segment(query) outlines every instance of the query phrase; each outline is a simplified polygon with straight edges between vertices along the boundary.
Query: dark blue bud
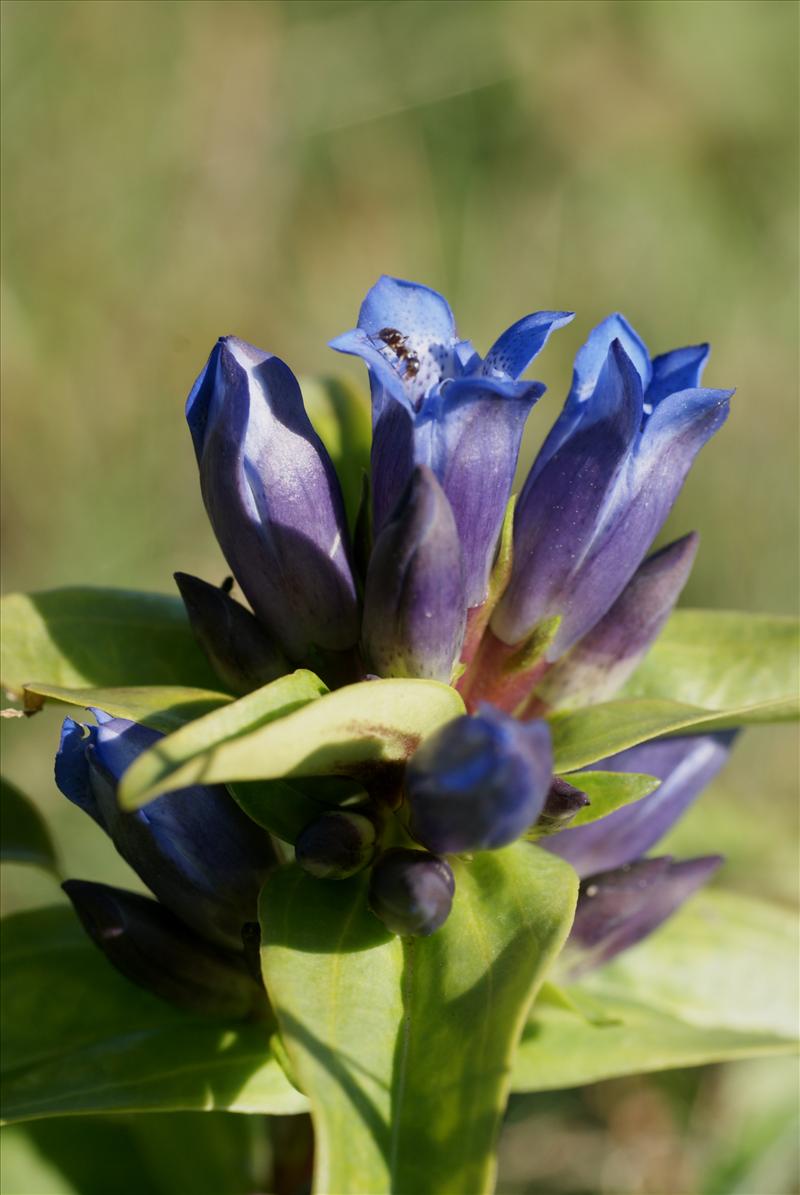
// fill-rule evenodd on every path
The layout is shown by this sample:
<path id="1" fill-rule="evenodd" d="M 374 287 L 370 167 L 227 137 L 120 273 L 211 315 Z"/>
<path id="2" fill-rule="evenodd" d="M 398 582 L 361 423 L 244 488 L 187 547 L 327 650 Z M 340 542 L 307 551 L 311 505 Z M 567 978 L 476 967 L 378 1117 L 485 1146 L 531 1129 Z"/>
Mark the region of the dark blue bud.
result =
<path id="1" fill-rule="evenodd" d="M 254 981 L 243 955 L 217 948 L 193 932 L 167 909 L 152 899 L 100 883 L 72 880 L 62 885 L 87 933 L 116 969 L 132 982 L 169 1002 L 191 1011 L 227 1017 L 243 1018 L 263 1014 L 267 1008 L 265 990 Z"/>
<path id="2" fill-rule="evenodd" d="M 406 786 L 410 815 L 410 831 L 414 839 L 436 853 L 453 853 L 502 847 L 516 840 L 536 821 L 542 811 L 552 781 L 552 752 L 549 728 L 543 720 L 523 723 L 485 703 L 476 715 L 460 717 L 446 724 L 427 739 L 412 757 L 407 770 Z"/>
<path id="3" fill-rule="evenodd" d="M 372 873 L 369 891 L 369 906 L 391 932 L 400 936 L 428 936 L 440 928 L 450 913 L 455 887 L 455 879 L 451 868 L 445 860 L 423 851 L 396 848 L 386 852 L 377 862 Z"/>
<path id="4" fill-rule="evenodd" d="M 68 718 L 64 721 L 55 767 L 56 784 L 66 797 L 90 814 L 109 835 L 118 851 L 160 901 L 183 921 L 208 939 L 233 949 L 240 949 L 242 924 L 257 919 L 258 893 L 276 859 L 267 833 L 247 817 L 222 786 L 194 786 L 166 794 L 133 813 L 121 810 L 115 797 L 119 778 L 138 755 L 163 737 L 159 732 L 124 719 L 110 719 L 98 711 L 99 726 L 85 727 Z"/>
<path id="5" fill-rule="evenodd" d="M 710 856 L 675 862 L 671 857 L 641 859 L 617 869 L 588 877 L 581 885 L 577 909 L 568 945 L 571 974 L 579 975 L 610 960 L 619 953 L 630 948 L 653 932 L 711 877 L 723 861 L 720 856 Z"/>
<path id="6" fill-rule="evenodd" d="M 565 828 L 577 815 L 580 811 L 588 806 L 590 802 L 586 794 L 557 775 L 553 779 L 541 813 L 535 824 L 534 830 L 537 837 L 555 833 Z"/>
<path id="7" fill-rule="evenodd" d="M 175 577 L 195 636 L 217 674 L 229 690 L 241 696 L 272 681 L 292 670 L 284 655 L 251 612 L 229 595 L 224 589 L 187 574 L 176 572 Z"/>
<path id="8" fill-rule="evenodd" d="M 366 578 L 363 630 L 363 645 L 370 670 L 382 677 L 417 677 L 449 682 L 462 647 L 466 621 L 466 604 L 461 547 L 453 513 L 444 492 L 429 468 L 423 466 L 416 468 L 400 505 L 375 542 Z"/>
<path id="9" fill-rule="evenodd" d="M 309 874 L 322 879 L 344 879 L 359 872 L 371 862 L 377 850 L 377 834 L 375 822 L 363 813 L 345 810 L 335 810 L 324 813 L 305 827 L 295 842 L 295 857 L 298 864 Z"/>

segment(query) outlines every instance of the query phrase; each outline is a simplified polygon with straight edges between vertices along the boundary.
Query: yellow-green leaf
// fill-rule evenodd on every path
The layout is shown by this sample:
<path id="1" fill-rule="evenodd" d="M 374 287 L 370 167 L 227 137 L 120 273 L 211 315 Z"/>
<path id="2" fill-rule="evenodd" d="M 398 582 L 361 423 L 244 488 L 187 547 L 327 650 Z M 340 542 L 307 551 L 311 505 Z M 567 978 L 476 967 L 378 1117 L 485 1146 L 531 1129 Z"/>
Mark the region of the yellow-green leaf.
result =
<path id="1" fill-rule="evenodd" d="M 389 679 L 357 683 L 308 701 L 293 712 L 275 713 L 273 694 L 293 680 L 288 676 L 169 736 L 137 759 L 122 779 L 120 801 L 127 808 L 136 808 L 164 792 L 199 782 L 205 783 L 270 779 L 286 776 L 359 775 L 377 766 L 404 762 L 428 733 L 465 711 L 457 691 L 439 682 L 425 680 Z M 271 702 L 265 715 L 259 701 Z M 294 677 L 314 675 L 295 673 Z"/>

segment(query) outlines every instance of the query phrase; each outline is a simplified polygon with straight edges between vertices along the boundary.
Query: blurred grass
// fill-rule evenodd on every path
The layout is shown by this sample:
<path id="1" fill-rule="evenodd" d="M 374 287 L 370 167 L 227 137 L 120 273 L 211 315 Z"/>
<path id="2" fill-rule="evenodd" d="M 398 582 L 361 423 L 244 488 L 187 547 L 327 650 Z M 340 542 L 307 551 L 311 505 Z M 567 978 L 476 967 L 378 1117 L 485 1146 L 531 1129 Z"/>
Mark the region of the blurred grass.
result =
<path id="1" fill-rule="evenodd" d="M 78 582 L 170 589 L 175 568 L 217 578 L 225 569 L 204 517 L 181 405 L 217 334 L 233 331 L 282 355 L 298 372 L 360 371 L 325 348 L 325 341 L 354 322 L 362 294 L 382 271 L 423 280 L 449 295 L 463 333 L 484 348 L 516 317 L 535 308 L 575 308 L 577 321 L 553 340 L 536 371 L 551 387 L 530 422 L 526 464 L 563 399 L 575 350 L 592 324 L 612 309 L 623 309 L 656 351 L 708 338 L 713 345 L 709 384 L 738 387 L 732 417 L 686 485 L 667 531 L 701 530 L 703 546 L 684 600 L 692 604 L 794 613 L 798 589 L 797 226 L 798 9 L 782 0 L 609 0 L 546 2 L 391 0 L 324 2 L 9 0 L 3 5 L 3 588 L 35 588 Z M 796 895 L 796 739 L 780 728 L 747 734 L 725 776 L 673 836 L 674 850 L 728 853 L 724 882 L 787 901 Z M 59 716 L 50 712 L 30 723 L 5 725 L 5 769 L 46 809 L 69 873 L 121 882 L 126 873 L 90 822 L 54 794 L 50 768 Z M 514 1191 L 575 1190 L 651 1191 L 652 1175 L 612 1170 L 611 1186 L 580 1187 L 585 1109 L 551 1100 L 564 1140 L 557 1182 L 517 1147 Z M 675 1191 L 693 1190 L 704 1165 L 726 1175 L 739 1155 L 721 1131 L 685 1145 L 705 1157 L 700 1169 L 675 1170 Z M 719 1122 L 734 1134 L 748 1068 L 734 1068 L 713 1082 Z M 53 882 L 11 869 L 3 881 L 7 906 L 54 898 Z M 775 1195 L 791 1188 L 790 1161 L 760 1191 L 720 1181 L 697 1189 Z M 615 1131 L 610 1113 L 597 1148 L 606 1157 Z M 660 1100 L 656 1080 L 640 1089 Z"/>

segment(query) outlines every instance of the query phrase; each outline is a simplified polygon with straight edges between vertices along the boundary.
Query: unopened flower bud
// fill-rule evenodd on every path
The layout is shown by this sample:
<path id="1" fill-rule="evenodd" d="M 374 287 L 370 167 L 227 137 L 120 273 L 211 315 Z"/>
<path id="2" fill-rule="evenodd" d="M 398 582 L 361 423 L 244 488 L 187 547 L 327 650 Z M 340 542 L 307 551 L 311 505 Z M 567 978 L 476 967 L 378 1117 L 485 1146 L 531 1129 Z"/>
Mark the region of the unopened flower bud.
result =
<path id="1" fill-rule="evenodd" d="M 282 360 L 234 337 L 223 337 L 216 345 L 188 397 L 186 413 L 198 461 L 202 494 L 214 532 L 230 567 L 260 622 L 292 660 L 305 660 L 313 647 L 333 652 L 350 650 L 358 638 L 358 605 L 350 561 L 347 526 L 339 482 L 329 456 L 307 416 L 297 379 Z"/>
<path id="2" fill-rule="evenodd" d="M 450 913 L 455 887 L 455 879 L 451 868 L 446 861 L 424 851 L 396 848 L 387 852 L 379 859 L 372 872 L 369 893 L 369 906 L 391 932 L 400 936 L 428 936 L 440 928 Z"/>
<path id="3" fill-rule="evenodd" d="M 582 809 L 588 806 L 590 802 L 586 794 L 557 775 L 553 779 L 541 813 L 535 824 L 536 837 L 558 832 L 568 825 Z"/>
<path id="4" fill-rule="evenodd" d="M 363 647 L 370 668 L 381 677 L 417 677 L 449 682 L 462 646 L 466 622 L 466 606 L 462 553 L 453 512 L 441 487 L 429 467 L 417 467 L 400 503 L 375 542 L 366 578 L 363 630 Z"/>
<path id="5" fill-rule="evenodd" d="M 178 572 L 175 576 L 194 634 L 212 666 L 225 685 L 237 695 L 243 695 L 272 681 L 292 670 L 284 655 L 252 613 L 230 596 L 227 591 L 188 574 Z"/>
<path id="6" fill-rule="evenodd" d="M 377 843 L 376 825 L 370 817 L 362 813 L 343 810 L 337 810 L 324 813 L 305 827 L 295 842 L 295 858 L 299 865 L 311 875 L 321 879 L 345 879 L 359 872 L 371 862 L 375 854 Z"/>
<path id="7" fill-rule="evenodd" d="M 407 770 L 406 787 L 410 813 L 410 831 L 414 839 L 436 853 L 454 853 L 503 847 L 518 838 L 534 823 L 541 812 L 552 781 L 552 752 L 548 725 L 541 721 L 523 723 L 485 703 L 476 715 L 456 718 L 431 735 L 412 757 Z"/>
<path id="8" fill-rule="evenodd" d="M 653 932 L 711 877 L 723 861 L 720 856 L 709 856 L 677 861 L 668 856 L 640 859 L 623 867 L 588 877 L 581 885 L 576 913 L 568 945 L 571 975 L 576 976 L 603 964 L 633 946 Z"/>
<path id="9" fill-rule="evenodd" d="M 263 1012 L 266 1006 L 265 991 L 253 979 L 243 955 L 215 947 L 192 931 L 166 908 L 150 898 L 99 883 L 71 880 L 62 885 L 72 903 L 85 930 L 115 968 L 128 979 L 165 1000 L 191 1011 L 228 1017 L 243 1018 Z"/>

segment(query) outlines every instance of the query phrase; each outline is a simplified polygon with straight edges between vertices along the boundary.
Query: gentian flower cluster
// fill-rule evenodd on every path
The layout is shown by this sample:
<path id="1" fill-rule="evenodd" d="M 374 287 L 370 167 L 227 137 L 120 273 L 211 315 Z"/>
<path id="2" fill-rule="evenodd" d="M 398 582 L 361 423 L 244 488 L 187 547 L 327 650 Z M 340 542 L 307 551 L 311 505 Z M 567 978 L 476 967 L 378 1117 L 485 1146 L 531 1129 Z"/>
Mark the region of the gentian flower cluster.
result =
<path id="1" fill-rule="evenodd" d="M 524 426 L 545 386 L 520 378 L 552 335 L 574 318 L 569 312 L 539 311 L 514 323 L 483 356 L 459 335 L 447 301 L 426 287 L 384 276 L 366 296 L 355 328 L 334 339 L 332 348 L 360 357 L 367 366 L 372 400 L 371 535 L 364 567 L 357 566 L 336 471 L 305 410 L 299 384 L 285 362 L 232 336 L 218 341 L 189 396 L 186 409 L 208 515 L 228 565 L 251 610 L 223 589 L 180 573 L 176 576 L 195 634 L 225 686 L 243 694 L 299 666 L 315 669 L 331 688 L 370 677 L 425 678 L 457 686 L 469 711 L 429 736 L 407 763 L 399 798 L 387 806 L 375 792 L 364 806 L 330 811 L 304 829 L 296 844 L 296 861 L 319 880 L 340 880 L 370 867 L 369 906 L 393 934 L 424 935 L 438 930 L 450 911 L 455 881 L 447 856 L 497 849 L 527 836 L 571 862 L 583 881 L 570 949 L 575 971 L 599 964 L 648 934 L 714 872 L 717 856 L 680 862 L 645 855 L 721 767 L 731 746 L 731 735 L 703 735 L 649 742 L 594 765 L 605 771 L 647 773 L 661 782 L 652 794 L 592 824 L 569 828 L 590 799 L 566 777 L 555 776 L 547 714 L 613 697 L 652 644 L 686 583 L 698 545 L 692 533 L 648 556 L 698 452 L 725 420 L 731 392 L 700 386 L 708 346 L 687 347 L 654 357 L 622 315 L 612 315 L 593 330 L 578 354 L 566 403 L 513 503 L 512 491 Z M 159 936 L 142 927 L 167 912 L 195 950 L 221 952 L 242 971 L 242 928 L 253 920 L 258 882 L 273 861 L 268 841 L 221 788 L 167 795 L 136 815 L 116 812 L 112 794 L 124 757 L 143 750 L 155 732 L 100 717 L 96 729 L 67 722 L 56 772 L 63 792 L 100 822 L 158 898 L 144 917 L 139 896 L 120 913 L 122 897 L 72 895 L 104 945 L 133 934 L 142 955 Z"/>

